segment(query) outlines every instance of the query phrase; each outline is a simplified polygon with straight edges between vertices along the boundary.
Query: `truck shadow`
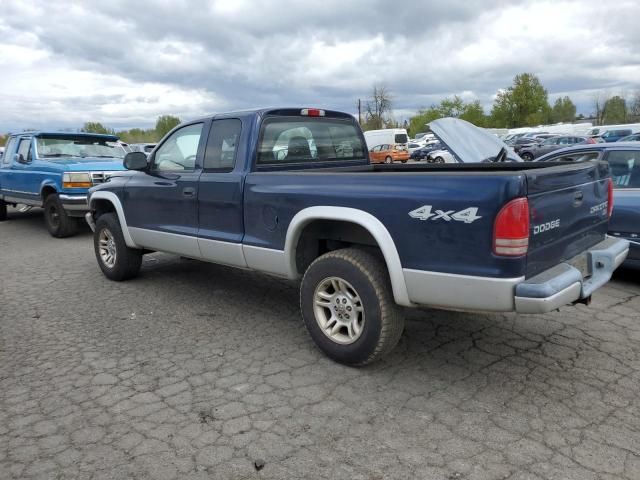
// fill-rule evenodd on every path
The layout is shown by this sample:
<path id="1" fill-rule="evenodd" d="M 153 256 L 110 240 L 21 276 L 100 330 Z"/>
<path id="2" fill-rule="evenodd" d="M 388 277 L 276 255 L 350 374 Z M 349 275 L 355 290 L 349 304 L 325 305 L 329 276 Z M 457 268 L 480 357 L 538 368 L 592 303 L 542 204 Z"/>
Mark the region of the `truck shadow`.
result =
<path id="1" fill-rule="evenodd" d="M 42 209 L 36 207 L 24 212 L 12 207 L 9 207 L 6 222 L 14 222 L 19 223 L 21 229 L 26 228 L 30 230 L 42 230 L 47 236 L 48 234 L 46 229 L 44 217 Z M 81 218 L 78 222 L 79 226 L 77 235 L 86 235 L 91 233 L 91 230 L 85 220 Z"/>
<path id="2" fill-rule="evenodd" d="M 419 382 L 429 381 L 433 385 L 450 385 L 464 379 L 494 377 L 497 383 L 505 381 L 520 382 L 528 375 L 541 375 L 551 381 L 604 374 L 605 370 L 591 373 L 593 361 L 624 362 L 616 353 L 606 352 L 612 338 L 620 338 L 619 352 L 632 350 L 640 354 L 640 347 L 629 339 L 620 325 L 600 317 L 605 309 L 602 305 L 588 307 L 581 305 L 542 315 L 518 315 L 510 313 L 471 313 L 426 309 L 405 309 L 406 318 L 405 331 L 397 347 L 385 359 L 364 368 L 374 376 L 391 370 L 404 385 L 408 376 Z M 183 300 L 185 308 L 199 302 L 198 311 L 213 318 L 221 312 L 232 312 L 233 322 L 225 327 L 241 331 L 259 329 L 262 325 L 290 332 L 284 336 L 267 338 L 275 351 L 307 347 L 319 362 L 328 362 L 334 368 L 345 368 L 332 363 L 316 349 L 306 331 L 299 314 L 298 283 L 269 276 L 162 254 L 154 254 L 146 257 L 141 277 L 136 282 L 155 284 L 157 295 L 166 290 L 190 292 Z M 287 348 L 278 342 L 292 342 Z"/>

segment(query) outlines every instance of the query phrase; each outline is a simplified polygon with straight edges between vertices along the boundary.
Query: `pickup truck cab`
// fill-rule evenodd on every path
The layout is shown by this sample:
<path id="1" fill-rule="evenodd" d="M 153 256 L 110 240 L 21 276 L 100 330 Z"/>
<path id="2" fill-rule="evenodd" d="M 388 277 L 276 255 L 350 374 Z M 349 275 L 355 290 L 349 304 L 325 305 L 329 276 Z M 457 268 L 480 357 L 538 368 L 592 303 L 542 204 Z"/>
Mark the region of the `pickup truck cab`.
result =
<path id="1" fill-rule="evenodd" d="M 123 161 L 126 150 L 118 141 L 117 136 L 80 133 L 48 132 L 26 132 L 10 136 L 6 145 L 5 154 L 0 161 L 0 220 L 7 220 L 7 205 L 21 205 L 43 207 L 45 222 L 50 234 L 55 237 L 65 237 L 75 234 L 78 224 L 88 210 L 86 199 L 89 188 L 103 182 L 115 171 L 124 170 Z"/>
<path id="2" fill-rule="evenodd" d="M 110 280 L 126 280 L 139 274 L 143 253 L 159 251 L 300 280 L 300 301 L 303 320 L 315 343 L 332 359 L 350 365 L 365 365 L 393 349 L 403 330 L 402 307 L 428 306 L 449 309 L 534 313 L 547 312 L 575 302 L 587 302 L 594 291 L 608 281 L 614 269 L 623 261 L 629 249 L 627 240 L 606 238 L 612 189 L 606 162 L 574 164 L 524 163 L 496 137 L 458 119 L 442 119 L 431 123 L 431 129 L 463 163 L 422 165 L 371 165 L 363 135 L 352 115 L 326 110 L 302 108 L 257 110 L 222 114 L 182 124 L 166 135 L 147 159 L 141 152 L 128 153 L 123 162 L 130 171 L 90 190 L 88 221 L 94 231 L 94 247 L 98 265 Z"/>

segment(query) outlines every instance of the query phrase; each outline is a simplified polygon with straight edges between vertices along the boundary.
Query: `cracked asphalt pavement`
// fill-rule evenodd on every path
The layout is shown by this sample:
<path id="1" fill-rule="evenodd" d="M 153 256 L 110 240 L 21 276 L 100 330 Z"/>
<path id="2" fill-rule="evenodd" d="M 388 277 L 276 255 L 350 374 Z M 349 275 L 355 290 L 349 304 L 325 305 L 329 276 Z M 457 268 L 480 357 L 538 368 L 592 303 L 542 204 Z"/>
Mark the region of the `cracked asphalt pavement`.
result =
<path id="1" fill-rule="evenodd" d="M 284 478 L 379 479 L 640 479 L 640 282 L 634 272 L 624 272 L 595 295 L 591 306 L 568 307 L 547 315 L 479 314 L 407 309 L 407 328 L 396 350 L 383 361 L 359 370 L 332 363 L 315 348 L 299 317 L 297 284 L 265 276 L 160 254 L 146 256 L 140 278 L 125 283 L 108 282 L 97 268 L 88 227 L 75 237 L 61 240 L 49 237 L 40 212 L 19 213 L 11 209 L 9 221 L 0 224 L 0 479 L 280 479 Z"/>

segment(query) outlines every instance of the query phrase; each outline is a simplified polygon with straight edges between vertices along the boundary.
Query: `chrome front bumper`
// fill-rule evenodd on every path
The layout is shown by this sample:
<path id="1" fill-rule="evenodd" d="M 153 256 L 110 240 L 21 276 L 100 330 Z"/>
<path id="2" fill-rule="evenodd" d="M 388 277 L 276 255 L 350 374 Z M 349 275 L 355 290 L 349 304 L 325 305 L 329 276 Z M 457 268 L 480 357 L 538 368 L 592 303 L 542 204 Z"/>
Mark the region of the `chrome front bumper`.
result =
<path id="1" fill-rule="evenodd" d="M 87 212 L 85 215 L 85 219 L 90 228 L 91 228 L 92 232 L 95 232 L 96 227 L 92 212 Z"/>
<path id="2" fill-rule="evenodd" d="M 515 310 L 520 313 L 543 313 L 555 310 L 562 306 L 581 300 L 587 299 L 596 290 L 608 282 L 614 270 L 623 263 L 629 252 L 629 241 L 615 238 L 608 238 L 580 255 L 586 255 L 588 271 L 586 275 L 569 262 L 560 264 L 552 268 L 516 285 L 515 292 Z"/>
<path id="3" fill-rule="evenodd" d="M 87 196 L 85 195 L 75 195 L 59 194 L 58 197 L 63 206 L 66 211 L 88 211 Z"/>

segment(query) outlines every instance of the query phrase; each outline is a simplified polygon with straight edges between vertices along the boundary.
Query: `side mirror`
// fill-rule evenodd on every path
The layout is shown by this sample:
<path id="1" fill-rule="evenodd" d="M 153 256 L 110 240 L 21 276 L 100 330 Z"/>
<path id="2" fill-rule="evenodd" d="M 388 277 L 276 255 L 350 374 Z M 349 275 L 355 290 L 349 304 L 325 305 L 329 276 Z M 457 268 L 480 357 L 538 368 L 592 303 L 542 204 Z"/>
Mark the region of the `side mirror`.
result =
<path id="1" fill-rule="evenodd" d="M 145 170 L 148 164 L 147 160 L 147 156 L 142 152 L 130 152 L 125 155 L 123 163 L 126 169 L 131 170 Z"/>
<path id="2" fill-rule="evenodd" d="M 14 155 L 14 160 L 19 163 L 23 164 L 27 164 L 28 163 L 26 159 L 24 158 L 23 154 L 17 153 L 15 154 Z"/>

